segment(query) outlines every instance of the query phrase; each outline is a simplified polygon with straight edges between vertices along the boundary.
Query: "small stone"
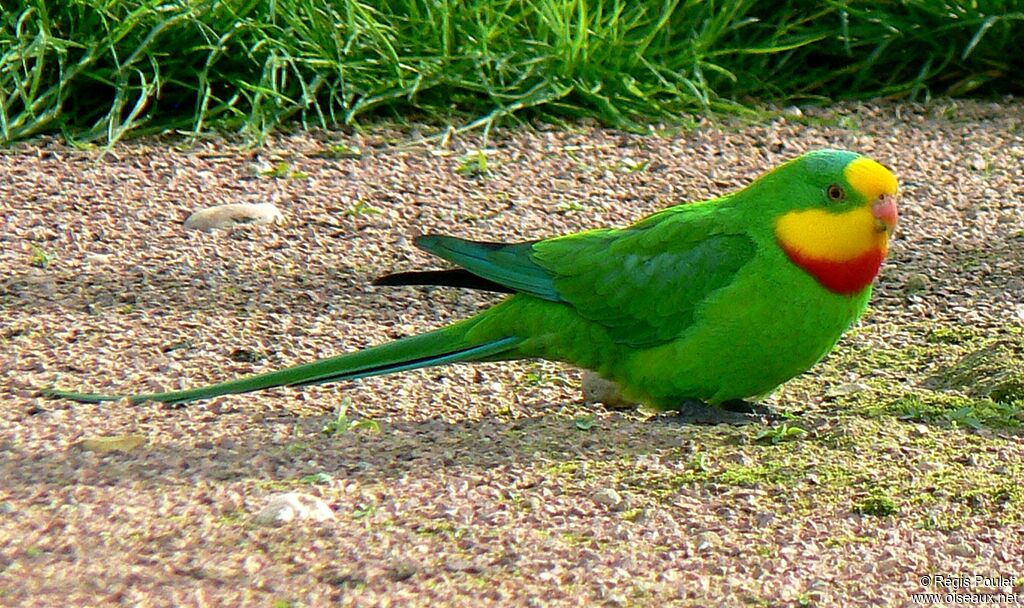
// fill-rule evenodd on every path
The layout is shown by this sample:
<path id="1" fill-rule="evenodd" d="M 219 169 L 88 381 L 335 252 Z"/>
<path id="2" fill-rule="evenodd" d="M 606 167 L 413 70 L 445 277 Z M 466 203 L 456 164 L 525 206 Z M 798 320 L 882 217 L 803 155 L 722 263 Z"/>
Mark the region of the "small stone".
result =
<path id="1" fill-rule="evenodd" d="M 394 582 L 398 582 L 406 580 L 414 576 L 421 568 L 419 563 L 411 560 L 400 560 L 392 564 L 388 571 L 388 578 Z"/>
<path id="2" fill-rule="evenodd" d="M 84 261 L 90 264 L 102 265 L 110 263 L 112 259 L 112 254 L 104 254 L 94 253 L 86 256 Z"/>
<path id="3" fill-rule="evenodd" d="M 263 357 L 258 351 L 242 348 L 236 348 L 227 356 L 233 361 L 243 363 L 252 363 L 259 362 Z"/>
<path id="4" fill-rule="evenodd" d="M 321 580 L 325 583 L 337 588 L 357 588 L 365 585 L 367 576 L 364 570 L 359 569 L 353 570 L 341 570 L 323 575 Z"/>
<path id="5" fill-rule="evenodd" d="M 78 442 L 72 446 L 86 451 L 90 451 L 98 453 L 121 452 L 128 452 L 135 449 L 144 444 L 146 440 L 145 436 L 136 434 L 127 434 L 115 436 L 88 438 Z"/>
<path id="6" fill-rule="evenodd" d="M 724 459 L 732 463 L 734 463 L 743 467 L 748 467 L 754 465 L 754 459 L 747 455 L 741 452 L 734 452 L 734 453 L 726 455 Z"/>
<path id="7" fill-rule="evenodd" d="M 246 165 L 245 170 L 247 174 L 253 177 L 259 177 L 273 171 L 275 166 L 270 163 L 265 161 L 256 161 L 258 162 L 253 162 Z"/>
<path id="8" fill-rule="evenodd" d="M 952 555 L 960 557 L 969 558 L 975 557 L 977 553 L 975 549 L 966 543 L 957 543 L 948 547 L 948 552 Z"/>
<path id="9" fill-rule="evenodd" d="M 605 506 L 613 510 L 621 510 L 624 506 L 624 501 L 620 494 L 615 490 L 611 488 L 603 488 L 594 493 L 593 500 L 597 503 Z"/>
<path id="10" fill-rule="evenodd" d="M 445 565 L 446 569 L 451 572 L 480 572 L 482 569 L 476 564 L 469 560 L 458 558 L 448 559 Z"/>
<path id="11" fill-rule="evenodd" d="M 1015 311 L 1018 318 L 1024 323 L 1024 304 L 1017 304 L 1015 307 Z"/>
<path id="12" fill-rule="evenodd" d="M 721 545 L 722 539 L 718 533 L 711 531 L 706 531 L 697 536 L 697 551 L 704 551 Z"/>
<path id="13" fill-rule="evenodd" d="M 918 436 L 924 436 L 929 433 L 929 429 L 927 425 L 920 423 L 915 423 L 913 427 L 914 434 Z"/>
<path id="14" fill-rule="evenodd" d="M 617 383 L 603 378 L 591 370 L 585 370 L 582 377 L 582 390 L 586 404 L 600 403 L 611 409 L 629 409 L 637 404 L 624 398 Z"/>
<path id="15" fill-rule="evenodd" d="M 909 276 L 906 281 L 904 287 L 905 294 L 914 294 L 928 289 L 931 285 L 931 278 L 923 273 L 916 273 Z"/>
<path id="16" fill-rule="evenodd" d="M 267 504 L 254 518 L 255 523 L 268 526 L 277 526 L 297 520 L 310 520 L 320 522 L 334 520 L 335 515 L 332 509 L 322 500 L 312 495 L 295 492 L 290 492 L 271 497 Z"/>
<path id="17" fill-rule="evenodd" d="M 827 392 L 831 396 L 842 396 L 865 392 L 871 388 L 866 384 L 857 382 L 850 382 L 852 383 L 847 383 L 834 387 Z"/>
<path id="18" fill-rule="evenodd" d="M 216 229 L 224 229 L 242 225 L 260 225 L 272 223 L 283 219 L 283 214 L 273 203 L 238 203 L 216 206 L 196 211 L 185 220 L 184 225 L 185 229 L 209 232 Z"/>
<path id="19" fill-rule="evenodd" d="M 783 111 L 783 115 L 790 117 L 803 117 L 803 112 L 798 106 L 792 105 L 787 107 Z"/>
<path id="20" fill-rule="evenodd" d="M 988 164 L 985 159 L 980 156 L 975 156 L 970 159 L 969 164 L 970 168 L 976 171 L 982 171 L 987 170 Z"/>

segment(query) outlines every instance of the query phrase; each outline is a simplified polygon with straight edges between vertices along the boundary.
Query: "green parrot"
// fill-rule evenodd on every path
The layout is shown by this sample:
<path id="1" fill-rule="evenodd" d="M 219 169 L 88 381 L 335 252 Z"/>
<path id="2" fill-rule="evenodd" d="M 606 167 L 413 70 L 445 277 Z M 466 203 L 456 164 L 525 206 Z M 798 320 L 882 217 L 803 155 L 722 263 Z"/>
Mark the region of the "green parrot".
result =
<path id="1" fill-rule="evenodd" d="M 878 162 L 849 151 L 821 150 L 802 155 L 765 174 L 740 191 L 716 199 L 670 207 L 625 228 L 592 230 L 555 238 L 519 243 L 474 242 L 450 236 L 428 235 L 416 239 L 417 246 L 456 265 L 457 269 L 393 274 L 377 279 L 376 285 L 428 284 L 488 290 L 511 294 L 472 317 L 437 330 L 302 365 L 193 389 L 127 396 L 131 401 L 179 403 L 282 386 L 298 386 L 356 379 L 452 363 L 537 358 L 561 361 L 591 370 L 620 386 L 623 398 L 661 410 L 677 409 L 697 401 L 714 406 L 762 396 L 815 364 L 832 349 L 844 331 L 863 313 L 897 221 L 897 178 Z M 46 394 L 90 403 L 127 397 L 48 390 Z"/>

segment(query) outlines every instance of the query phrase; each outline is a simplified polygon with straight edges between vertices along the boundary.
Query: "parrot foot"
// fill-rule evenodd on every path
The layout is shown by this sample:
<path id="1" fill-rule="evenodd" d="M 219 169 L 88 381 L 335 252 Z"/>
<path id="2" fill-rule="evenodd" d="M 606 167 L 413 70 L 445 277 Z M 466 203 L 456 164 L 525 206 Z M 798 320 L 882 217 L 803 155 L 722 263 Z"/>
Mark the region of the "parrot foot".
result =
<path id="1" fill-rule="evenodd" d="M 752 414 L 756 414 L 768 418 L 773 418 L 777 416 L 773 409 L 765 405 L 740 399 L 722 402 L 719 407 L 727 411 L 739 413 Z"/>
<path id="2" fill-rule="evenodd" d="M 755 404 L 741 400 L 726 401 L 719 406 L 710 405 L 699 400 L 689 399 L 682 402 L 674 416 L 668 416 L 664 418 L 675 423 L 705 425 L 728 424 L 733 425 L 762 424 L 776 418 L 774 412 L 766 406 Z"/>

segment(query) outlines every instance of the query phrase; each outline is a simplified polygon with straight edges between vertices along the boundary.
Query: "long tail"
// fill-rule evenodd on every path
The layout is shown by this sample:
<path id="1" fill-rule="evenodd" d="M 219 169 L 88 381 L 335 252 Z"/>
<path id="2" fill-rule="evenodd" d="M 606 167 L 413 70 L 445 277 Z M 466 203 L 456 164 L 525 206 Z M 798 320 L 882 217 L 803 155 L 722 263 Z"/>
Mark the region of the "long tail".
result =
<path id="1" fill-rule="evenodd" d="M 43 391 L 43 395 L 89 403 L 129 399 L 135 403 L 150 401 L 169 403 L 183 403 L 225 395 L 243 393 L 281 386 L 299 386 L 362 378 L 451 363 L 481 360 L 498 356 L 514 348 L 522 340 L 514 336 L 504 337 L 481 343 L 467 343 L 466 335 L 476 319 L 468 319 L 453 325 L 428 333 L 412 336 L 359 351 L 267 373 L 246 377 L 209 386 L 169 392 L 129 395 L 107 395 L 73 392 L 51 389 Z"/>

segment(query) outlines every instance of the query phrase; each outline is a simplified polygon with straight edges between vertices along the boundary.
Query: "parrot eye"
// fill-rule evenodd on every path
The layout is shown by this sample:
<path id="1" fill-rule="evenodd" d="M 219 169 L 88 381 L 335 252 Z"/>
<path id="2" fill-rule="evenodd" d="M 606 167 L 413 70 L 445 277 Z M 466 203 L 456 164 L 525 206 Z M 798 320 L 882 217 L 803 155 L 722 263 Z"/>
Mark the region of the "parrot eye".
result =
<path id="1" fill-rule="evenodd" d="M 833 201 L 841 201 L 846 198 L 846 194 L 844 189 L 841 185 L 837 184 L 833 184 L 827 187 L 826 193 L 829 199 Z"/>

